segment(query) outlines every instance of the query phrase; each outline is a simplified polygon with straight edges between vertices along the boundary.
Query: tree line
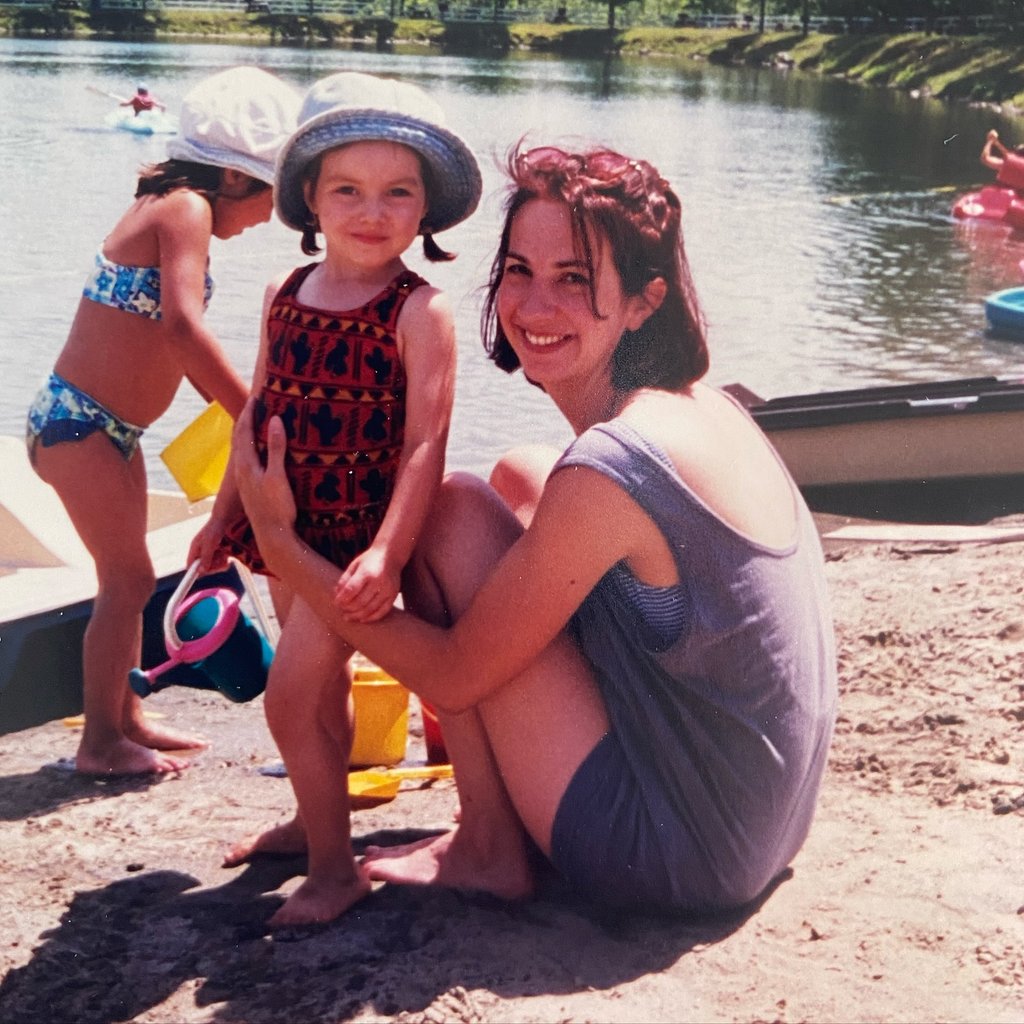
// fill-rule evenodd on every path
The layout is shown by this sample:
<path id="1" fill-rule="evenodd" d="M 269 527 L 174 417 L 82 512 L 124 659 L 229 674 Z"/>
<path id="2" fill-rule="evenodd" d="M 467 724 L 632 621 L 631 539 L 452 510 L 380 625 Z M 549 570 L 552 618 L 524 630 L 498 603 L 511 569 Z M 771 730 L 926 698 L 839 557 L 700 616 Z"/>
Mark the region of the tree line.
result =
<path id="1" fill-rule="evenodd" d="M 692 16 L 703 14 L 726 14 L 749 15 L 755 20 L 764 12 L 770 17 L 784 16 L 798 19 L 811 17 L 832 18 L 838 21 L 870 19 L 880 25 L 905 23 L 922 19 L 926 25 L 955 19 L 966 24 L 976 24 L 990 19 L 994 29 L 1024 23 L 1024 0 L 766 0 L 716 0 L 684 0 L 680 10 Z"/>

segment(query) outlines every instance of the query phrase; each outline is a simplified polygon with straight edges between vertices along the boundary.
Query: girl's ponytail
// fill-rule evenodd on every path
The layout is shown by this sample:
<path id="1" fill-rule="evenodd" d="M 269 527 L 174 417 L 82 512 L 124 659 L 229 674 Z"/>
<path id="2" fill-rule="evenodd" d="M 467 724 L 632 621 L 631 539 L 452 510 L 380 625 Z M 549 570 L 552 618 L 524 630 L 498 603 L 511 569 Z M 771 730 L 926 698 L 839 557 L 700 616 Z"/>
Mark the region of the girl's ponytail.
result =
<path id="1" fill-rule="evenodd" d="M 431 262 L 446 262 L 454 260 L 456 257 L 454 253 L 447 252 L 439 246 L 430 232 L 423 232 L 423 250 L 425 258 Z"/>

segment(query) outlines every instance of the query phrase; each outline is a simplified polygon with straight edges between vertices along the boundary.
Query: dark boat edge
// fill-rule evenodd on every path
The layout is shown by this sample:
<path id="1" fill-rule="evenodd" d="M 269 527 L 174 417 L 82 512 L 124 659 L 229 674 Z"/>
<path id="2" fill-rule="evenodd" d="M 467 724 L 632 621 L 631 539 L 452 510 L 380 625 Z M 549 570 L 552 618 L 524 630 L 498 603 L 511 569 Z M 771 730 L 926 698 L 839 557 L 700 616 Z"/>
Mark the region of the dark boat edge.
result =
<path id="1" fill-rule="evenodd" d="M 1013 411 L 1024 411 L 1024 381 L 981 377 L 942 381 L 812 393 L 764 400 L 741 384 L 730 384 L 721 388 L 740 402 L 766 432 L 871 421 Z"/>

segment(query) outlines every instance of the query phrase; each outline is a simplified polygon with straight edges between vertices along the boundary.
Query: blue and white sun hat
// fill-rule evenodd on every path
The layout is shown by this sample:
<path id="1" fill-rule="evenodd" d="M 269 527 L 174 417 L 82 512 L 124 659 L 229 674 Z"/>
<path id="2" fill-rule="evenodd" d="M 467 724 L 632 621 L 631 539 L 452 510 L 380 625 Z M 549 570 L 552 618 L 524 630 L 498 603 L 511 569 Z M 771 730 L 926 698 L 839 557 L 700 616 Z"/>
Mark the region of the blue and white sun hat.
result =
<path id="1" fill-rule="evenodd" d="M 300 104 L 300 94 L 276 76 L 255 67 L 234 67 L 217 73 L 197 83 L 182 99 L 178 134 L 167 142 L 168 158 L 188 160 L 237 170 L 272 185 L 279 150 L 296 127 Z"/>
<path id="2" fill-rule="evenodd" d="M 465 142 L 444 126 L 443 110 L 424 91 L 409 83 L 356 72 L 341 72 L 317 81 L 306 93 L 299 115 L 299 126 L 279 153 L 274 203 L 282 223 L 302 232 L 312 219 L 303 191 L 304 174 L 310 162 L 333 148 L 360 141 L 389 141 L 407 146 L 419 154 L 430 169 L 427 213 L 421 231 L 433 234 L 451 227 L 470 216 L 479 203 L 483 185 L 477 161 Z"/>

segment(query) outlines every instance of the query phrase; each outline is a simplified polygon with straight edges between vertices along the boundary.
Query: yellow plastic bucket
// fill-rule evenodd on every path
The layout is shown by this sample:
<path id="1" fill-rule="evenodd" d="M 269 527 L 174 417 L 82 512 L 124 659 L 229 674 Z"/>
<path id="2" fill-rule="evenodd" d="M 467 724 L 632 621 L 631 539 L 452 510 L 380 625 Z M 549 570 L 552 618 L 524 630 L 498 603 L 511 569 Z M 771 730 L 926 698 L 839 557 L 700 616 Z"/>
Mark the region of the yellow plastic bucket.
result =
<path id="1" fill-rule="evenodd" d="M 409 691 L 397 681 L 375 665 L 357 662 L 353 682 L 353 695 L 355 714 L 355 725 L 350 765 L 356 767 L 389 766 L 400 763 L 405 757 L 407 743 Z"/>
<path id="2" fill-rule="evenodd" d="M 162 459 L 190 502 L 195 502 L 217 493 L 223 479 L 229 458 L 233 420 L 218 402 L 213 402 L 174 439 L 166 447 L 161 454 Z"/>

